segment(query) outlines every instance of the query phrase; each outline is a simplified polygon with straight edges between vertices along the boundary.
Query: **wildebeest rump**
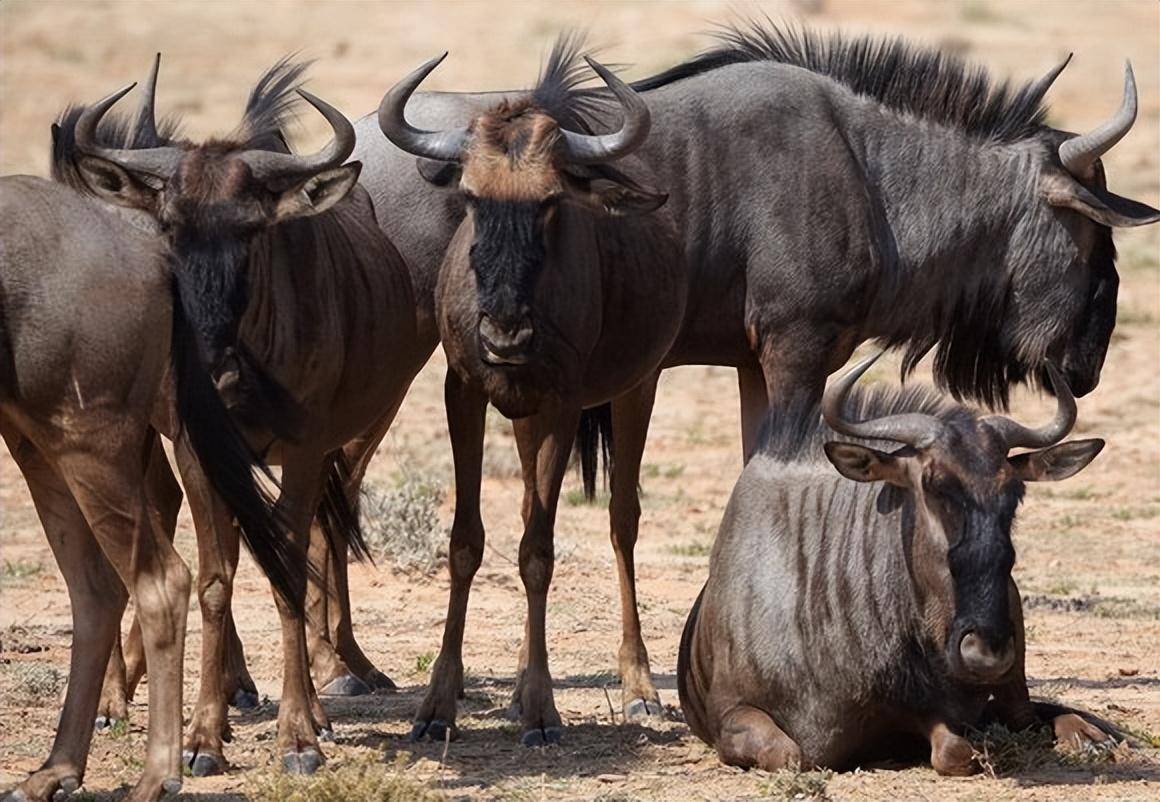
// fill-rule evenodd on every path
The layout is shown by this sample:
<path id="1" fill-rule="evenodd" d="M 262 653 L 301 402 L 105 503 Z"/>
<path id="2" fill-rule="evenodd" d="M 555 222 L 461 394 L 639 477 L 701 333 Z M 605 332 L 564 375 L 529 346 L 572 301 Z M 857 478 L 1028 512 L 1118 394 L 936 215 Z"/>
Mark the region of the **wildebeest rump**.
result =
<path id="1" fill-rule="evenodd" d="M 313 569 L 321 575 L 328 571 L 319 533 L 310 531 L 330 481 L 330 502 L 343 508 L 318 517 L 323 524 L 347 523 L 346 539 L 358 544 L 352 494 L 414 376 L 434 348 L 434 329 L 420 331 L 406 265 L 378 227 L 367 194 L 355 185 L 360 165 L 344 164 L 354 142 L 350 125 L 338 111 L 296 87 L 304 66 L 281 62 L 262 77 L 251 94 L 241 125 L 231 137 L 196 144 L 185 141 L 140 143 L 128 148 L 108 148 L 91 136 L 99 120 L 127 90 L 111 95 L 75 117 L 75 152 L 66 153 L 92 192 L 114 203 L 145 211 L 157 219 L 164 233 L 181 304 L 196 334 L 186 346 L 210 371 L 253 444 L 271 464 L 282 464 L 280 507 L 295 542 L 304 552 L 309 542 Z M 201 693 L 185 744 L 186 760 L 198 775 L 223 769 L 222 738 L 227 733 L 225 688 L 227 615 L 237 550 L 231 518 L 179 444 L 179 461 L 199 536 L 199 594 L 205 625 Z M 330 727 L 310 680 L 301 615 L 280 599 L 285 670 L 277 742 L 285 768 L 310 772 L 322 761 L 315 733 Z M 325 116 L 336 138 L 316 155 L 288 154 L 281 132 L 297 91 Z M 332 467 L 346 446 L 352 472 L 335 476 Z M 306 586 L 298 584 L 289 597 L 301 608 Z"/>
<path id="2" fill-rule="evenodd" d="M 156 432 L 176 438 L 189 420 L 178 421 L 177 410 L 198 417 L 195 425 L 214 430 L 214 439 L 188 441 L 229 502 L 240 505 L 226 511 L 238 519 L 260 565 L 277 587 L 291 588 L 301 580 L 306 555 L 293 550 L 253 481 L 258 464 L 216 393 L 210 377 L 170 348 L 174 339 L 192 336 L 180 312 L 174 311 L 172 279 L 165 249 L 151 222 L 137 214 L 113 210 L 62 185 L 26 176 L 0 178 L 0 432 L 24 477 L 69 592 L 73 624 L 69 684 L 52 751 L 46 763 L 13 791 L 13 799 L 45 800 L 74 791 L 83 780 L 104 671 L 129 591 L 135 599 L 144 650 L 150 663 L 148 753 L 140 780 L 126 798 L 135 802 L 153 799 L 181 788 L 182 664 L 190 573 L 170 544 L 181 498 Z M 106 141 L 120 141 L 125 130 L 117 128 Z"/>
<path id="3" fill-rule="evenodd" d="M 451 596 L 441 652 L 433 668 L 430 688 L 418 712 L 413 736 L 439 739 L 455 731 L 456 697 L 462 683 L 462 640 L 470 582 L 482 559 L 483 533 L 479 504 L 485 407 L 489 401 L 514 422 L 525 487 L 519 566 L 528 601 L 527 629 L 513 702 L 523 722 L 523 742 L 531 746 L 559 739 L 561 721 L 553 701 L 545 633 L 546 597 L 553 570 L 553 530 L 562 479 L 582 409 L 609 402 L 639 428 L 613 441 L 629 443 L 645 429 L 636 412 L 650 410 L 660 363 L 677 334 L 689 286 L 671 223 L 661 207 L 665 197 L 643 187 L 648 173 L 628 156 L 648 134 L 648 112 L 638 97 L 603 66 L 589 62 L 611 88 L 624 117 L 615 131 L 601 136 L 587 135 L 589 108 L 573 90 L 582 72 L 573 43 L 565 38 L 553 52 L 537 87 L 525 96 L 500 102 L 476 116 L 469 127 L 435 132 L 413 128 L 404 118 L 405 101 L 440 59 L 432 60 L 388 92 L 380 105 L 379 126 L 390 139 L 408 152 L 448 163 L 427 177 L 466 199 L 466 215 L 448 244 L 434 292 L 437 319 L 449 366 L 445 394 L 456 472 L 456 504 L 450 544 Z M 635 492 L 642 441 L 630 457 L 617 452 L 612 480 L 615 504 Z M 615 540 L 623 591 L 633 610 L 631 545 Z M 654 695 L 637 703 L 661 712 Z M 637 664 L 636 655 L 625 655 L 624 664 Z M 624 172 L 607 164 L 618 158 Z"/>
<path id="4" fill-rule="evenodd" d="M 1026 688 L 1021 601 L 1010 572 L 1016 556 L 1010 533 L 1026 482 L 1065 479 L 1085 467 L 1103 447 L 1103 440 L 1061 441 L 1075 424 L 1075 404 L 1063 378 L 1048 367 L 1059 402 L 1053 422 L 1033 430 L 1000 416 L 985 416 L 920 389 L 850 391 L 877 356 L 862 361 L 825 393 L 823 426 L 816 408 L 770 419 L 766 442 L 744 470 L 729 501 L 711 556 L 709 578 L 687 621 L 678 659 L 678 689 L 688 725 L 729 764 L 775 770 L 796 763 L 845 769 L 869 758 L 897 758 L 900 741 L 929 738 L 932 765 L 942 774 L 969 773 L 974 752 L 962 736 L 965 727 L 980 727 L 987 718 L 1019 730 L 1038 721 Z M 1051 721 L 1061 742 L 1078 737 L 1103 740 L 1101 731 L 1073 712 L 1056 712 Z M 1038 448 L 1008 458 L 1010 448 Z"/>
<path id="5" fill-rule="evenodd" d="M 949 55 L 904 44 L 767 29 L 727 31 L 722 48 L 633 85 L 649 105 L 653 129 L 638 154 L 664 192 L 682 238 L 693 282 L 679 337 L 664 364 L 717 364 L 738 368 L 745 454 L 751 452 L 766 409 L 785 410 L 820 399 L 826 375 L 844 364 L 859 342 L 872 338 L 908 348 L 908 367 L 935 346 L 935 378 L 954 394 L 1002 405 L 1010 385 L 1028 379 L 1047 355 L 1062 365 L 1074 392 L 1081 395 L 1096 386 L 1114 323 L 1117 285 L 1111 227 L 1155 222 L 1157 211 L 1109 193 L 1098 158 L 1129 127 L 1136 111 L 1135 86 L 1128 74 L 1121 110 L 1091 136 L 1077 137 L 1046 125 L 1044 96 L 1060 68 L 1023 87 L 995 86 L 985 73 Z M 425 187 L 411 157 L 383 142 L 373 116 L 356 122 L 356 155 L 365 163 L 363 178 L 389 235 L 413 262 L 420 305 L 433 297 L 438 263 L 463 213 L 462 198 Z M 452 130 L 512 93 L 460 94 L 416 93 L 407 108 L 415 126 Z M 655 698 L 633 600 L 622 597 L 626 618 L 622 651 L 635 661 L 625 681 L 625 700 Z M 614 488 L 610 518 L 622 544 L 636 541 L 635 489 L 618 501 Z M 644 434 L 624 422 L 620 427 L 643 446 Z M 1084 144 L 1063 161 L 1065 142 Z M 641 407 L 634 414 L 643 427 L 651 410 Z M 388 212 L 398 207 L 415 211 L 405 219 Z"/>

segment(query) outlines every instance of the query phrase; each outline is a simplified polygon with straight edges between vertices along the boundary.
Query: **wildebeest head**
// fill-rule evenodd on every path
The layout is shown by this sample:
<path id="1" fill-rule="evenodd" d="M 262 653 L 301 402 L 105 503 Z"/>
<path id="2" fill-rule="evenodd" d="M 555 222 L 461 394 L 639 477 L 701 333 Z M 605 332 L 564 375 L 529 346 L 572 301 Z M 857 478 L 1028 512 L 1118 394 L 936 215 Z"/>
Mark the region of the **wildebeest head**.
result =
<path id="1" fill-rule="evenodd" d="M 1100 158 L 1128 133 L 1137 116 L 1137 91 L 1130 62 L 1125 67 L 1123 98 L 1118 112 L 1092 131 L 1078 136 L 1044 126 L 1037 139 L 1047 147 L 1042 148 L 1038 188 L 1053 217 L 1051 258 L 1064 260 L 1055 270 L 1044 270 L 1026 277 L 1013 302 L 1016 316 L 1032 308 L 1020 309 L 1019 296 L 1034 298 L 1039 310 L 1051 310 L 1052 320 L 1027 320 L 1020 324 L 1024 329 L 1036 326 L 1055 331 L 1056 339 L 1047 349 L 1047 356 L 1059 362 L 1073 393 L 1082 396 L 1096 387 L 1115 321 L 1118 280 L 1111 228 L 1143 225 L 1160 221 L 1160 211 L 1110 192 Z M 1032 87 L 1041 94 L 1067 64 L 1067 59 Z M 1041 373 L 1040 382 L 1045 385 L 1047 376 Z"/>
<path id="2" fill-rule="evenodd" d="M 901 414 L 859 422 L 844 420 L 841 413 L 846 394 L 880 354 L 864 360 L 827 390 L 823 403 L 824 420 L 836 432 L 855 437 L 901 443 L 904 448 L 888 453 L 857 443 L 827 442 L 825 455 L 845 477 L 861 482 L 884 481 L 914 496 L 914 517 L 911 572 L 923 602 L 926 633 L 943 647 L 951 673 L 964 680 L 984 683 L 996 681 L 1012 667 L 1016 652 L 1008 591 L 1015 554 L 1010 531 L 1026 482 L 1064 480 L 1084 468 L 1100 451 L 1105 443 L 1098 439 L 1061 442 L 1075 424 L 1075 400 L 1059 371 L 1049 364 L 1046 368 L 1057 398 L 1055 419 L 1041 428 L 1031 429 L 1001 415 L 979 416 L 960 406 L 955 415 Z M 1009 456 L 1011 448 L 1039 449 Z"/>
<path id="3" fill-rule="evenodd" d="M 75 123 L 75 144 L 80 172 L 95 195 L 119 205 L 144 210 L 155 217 L 169 243 L 186 313 L 198 334 L 204 364 L 218 372 L 231 370 L 239 322 L 247 302 L 247 270 L 252 239 L 271 226 L 324 212 L 340 201 L 357 182 L 360 164 L 342 165 L 355 146 L 353 127 L 337 109 L 296 86 L 296 82 L 307 65 L 282 61 L 269 70 L 252 90 L 243 120 L 234 135 L 197 144 L 185 141 L 154 147 L 122 149 L 102 146 L 95 135 L 102 118 L 134 85 L 127 86 L 84 110 Z M 334 131 L 334 140 L 318 153 L 305 156 L 289 154 L 279 128 L 293 102 L 295 90 L 324 116 Z M 158 62 L 147 83 L 141 120 L 151 127 Z"/>
<path id="4" fill-rule="evenodd" d="M 623 124 L 617 132 L 598 135 L 567 129 L 586 125 L 576 110 L 567 108 L 576 71 L 570 65 L 570 43 L 567 39 L 554 53 L 537 88 L 527 98 L 503 103 L 475 118 L 465 130 L 423 132 L 404 121 L 404 105 L 421 82 L 447 54 L 426 63 L 386 93 L 379 109 L 379 123 L 385 135 L 404 151 L 436 161 L 419 164 L 424 177 L 440 186 L 456 185 L 465 199 L 472 239 L 468 256 L 475 278 L 479 312 L 478 333 L 480 358 L 492 365 L 511 366 L 528 364 L 536 354 L 534 291 L 547 259 L 572 256 L 564 253 L 555 258 L 552 246 L 565 216 L 559 212 L 562 205 L 579 206 L 600 215 L 624 215 L 650 212 L 663 204 L 666 197 L 646 190 L 606 163 L 632 153 L 646 138 L 651 118 L 643 101 L 612 72 L 588 57 L 587 63 L 606 82 L 623 109 Z"/>

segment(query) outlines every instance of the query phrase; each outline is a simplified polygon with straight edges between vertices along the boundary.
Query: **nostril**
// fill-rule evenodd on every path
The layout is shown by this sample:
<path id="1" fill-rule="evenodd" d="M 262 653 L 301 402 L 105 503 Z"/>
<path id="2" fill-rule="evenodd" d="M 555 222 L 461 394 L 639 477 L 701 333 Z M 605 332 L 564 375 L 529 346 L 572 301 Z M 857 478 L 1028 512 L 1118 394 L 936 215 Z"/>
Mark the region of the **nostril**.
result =
<path id="1" fill-rule="evenodd" d="M 997 649 L 977 632 L 972 631 L 963 636 L 959 646 L 960 655 L 965 666 L 972 671 L 981 674 L 994 675 L 1003 673 L 1009 669 L 1014 662 L 1015 652 L 1014 637 L 1008 637 Z"/>
<path id="2" fill-rule="evenodd" d="M 490 316 L 485 315 L 480 319 L 479 330 L 480 334 L 489 345 L 505 349 L 516 349 L 524 346 L 531 340 L 533 329 L 530 318 L 525 316 L 513 324 L 500 323 Z"/>

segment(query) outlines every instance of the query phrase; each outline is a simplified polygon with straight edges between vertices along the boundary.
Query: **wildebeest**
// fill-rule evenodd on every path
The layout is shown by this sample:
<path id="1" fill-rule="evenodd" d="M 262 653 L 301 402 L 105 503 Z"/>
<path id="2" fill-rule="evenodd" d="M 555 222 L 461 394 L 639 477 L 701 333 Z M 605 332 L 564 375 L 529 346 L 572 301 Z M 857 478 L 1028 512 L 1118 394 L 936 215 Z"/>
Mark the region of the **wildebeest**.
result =
<path id="1" fill-rule="evenodd" d="M 731 496 L 713 549 L 709 578 L 687 620 L 678 659 L 678 689 L 689 727 L 729 764 L 773 771 L 794 764 L 845 768 L 871 757 L 899 757 L 900 741 L 929 739 L 931 763 L 940 774 L 970 773 L 973 751 L 962 729 L 980 726 L 986 717 L 1018 730 L 1039 721 L 1026 689 L 1021 601 L 1011 574 L 1016 555 L 1010 532 L 1027 482 L 1061 480 L 1081 471 L 1104 447 L 1101 439 L 1061 442 L 1075 424 L 1076 408 L 1065 379 L 1050 364 L 1047 368 L 1058 401 L 1052 422 L 1035 430 L 1002 416 L 986 416 L 921 389 L 850 392 L 856 381 L 878 357 L 863 360 L 825 392 L 822 426 L 816 408 L 770 419 L 766 442 L 744 470 Z M 1101 730 L 1074 712 L 1049 709 L 1057 739 L 1105 739 Z M 1008 456 L 1016 448 L 1038 449 Z"/>
<path id="2" fill-rule="evenodd" d="M 310 538 L 316 510 L 325 524 L 358 541 L 349 495 L 397 410 L 410 383 L 435 346 L 435 331 L 421 332 L 405 264 L 378 227 L 369 198 L 356 185 L 360 164 L 344 164 L 355 142 L 350 123 L 335 109 L 296 86 L 305 66 L 282 61 L 262 77 L 251 94 L 241 124 L 231 136 L 198 144 L 187 141 L 136 142 L 134 147 L 109 148 L 93 137 L 101 119 L 131 86 L 62 121 L 62 137 L 76 141 L 60 158 L 73 163 L 91 192 L 111 202 L 149 213 L 163 231 L 179 300 L 195 334 L 188 346 L 212 376 L 255 450 L 282 469 L 278 507 L 297 547 L 317 557 L 319 537 Z M 226 667 L 227 617 L 238 544 L 229 512 L 201 477 L 201 466 L 178 444 L 178 459 L 199 537 L 198 588 L 205 628 L 200 695 L 185 743 L 185 760 L 197 775 L 223 769 L 222 740 L 228 731 L 223 673 Z M 277 744 L 286 770 L 311 772 L 322 760 L 315 732 L 330 727 L 310 680 L 301 612 L 305 582 L 290 588 L 290 603 L 279 597 L 284 665 Z M 289 154 L 280 133 L 297 91 L 329 121 L 335 137 L 320 153 L 307 156 Z M 345 445 L 354 462 L 349 476 L 337 467 Z M 311 559 L 318 574 L 327 571 L 325 563 Z"/>
<path id="3" fill-rule="evenodd" d="M 1013 383 L 1047 378 L 1034 372 L 1047 356 L 1061 365 L 1074 392 L 1082 396 L 1097 384 L 1114 323 L 1118 281 L 1111 227 L 1153 223 L 1160 212 L 1109 192 L 1099 157 L 1130 129 L 1138 107 L 1134 80 L 1127 70 L 1121 108 L 1095 131 L 1079 136 L 1047 126 L 1044 96 L 1064 65 L 1022 88 L 994 84 L 984 72 L 950 55 L 895 42 L 756 27 L 726 31 L 722 47 L 632 85 L 649 106 L 653 129 L 637 154 L 669 197 L 665 209 L 675 219 L 692 279 L 679 337 L 662 364 L 722 364 L 738 368 L 744 451 L 750 453 L 766 409 L 785 410 L 820 399 L 827 374 L 844 364 L 860 341 L 871 339 L 907 348 L 906 370 L 934 348 L 936 381 L 956 395 L 1002 406 Z M 426 188 L 411 159 L 382 141 L 372 116 L 357 122 L 356 156 L 366 164 L 362 179 L 380 212 L 405 206 L 416 213 L 403 220 L 381 213 L 381 224 L 413 263 L 421 304 L 433 292 L 438 261 L 462 214 L 462 198 Z M 656 698 L 637 617 L 630 573 L 621 602 L 625 613 L 621 666 L 626 709 Z M 407 112 L 418 127 L 454 130 L 504 95 L 416 93 Z M 615 541 L 632 553 L 639 508 L 634 488 L 614 489 L 610 515 Z M 643 445 L 649 410 L 645 404 L 614 428 Z M 437 164 L 421 161 L 422 172 L 435 175 Z"/>
<path id="4" fill-rule="evenodd" d="M 455 734 L 456 696 L 462 684 L 462 640 L 470 582 L 482 558 L 484 536 L 479 507 L 485 408 L 489 401 L 514 422 L 525 487 L 519 566 L 528 601 L 527 631 L 514 699 L 523 725 L 522 743 L 533 745 L 559 740 L 561 720 L 554 705 L 545 636 L 546 597 L 553 570 L 553 529 L 561 484 L 583 409 L 611 401 L 626 429 L 617 432 L 613 492 L 618 501 L 638 479 L 641 442 L 623 456 L 619 445 L 642 439 L 661 361 L 673 346 L 686 301 L 687 277 L 670 219 L 663 212 L 664 196 L 645 188 L 647 173 L 628 156 L 647 137 L 650 116 L 642 100 L 610 71 L 589 60 L 618 102 L 624 118 L 614 133 L 586 134 L 593 109 L 574 90 L 583 70 L 566 44 L 555 48 L 535 89 L 523 96 L 497 103 L 474 118 L 467 128 L 433 132 L 414 128 L 403 117 L 408 97 L 443 58 L 425 64 L 384 95 L 378 118 L 382 132 L 404 151 L 446 163 L 429 176 L 465 200 L 466 214 L 447 247 L 434 293 L 437 321 L 449 365 L 445 395 L 455 466 L 457 500 L 450 544 L 451 596 L 441 652 L 435 663 L 428 693 L 418 712 L 412 736 L 438 739 Z M 617 542 L 623 589 L 633 608 L 631 563 Z M 620 158 L 624 172 L 608 164 Z"/>
<path id="5" fill-rule="evenodd" d="M 150 668 L 148 750 L 141 779 L 126 798 L 135 802 L 154 799 L 181 788 L 182 662 L 190 573 L 170 544 L 180 496 L 156 433 L 182 438 L 241 525 L 244 538 L 275 586 L 287 593 L 302 581 L 305 554 L 292 550 L 253 475 L 260 466 L 215 391 L 211 378 L 174 343 L 191 336 L 185 317 L 175 304 L 166 250 L 146 219 L 108 207 L 59 184 L 26 176 L 0 178 L 0 433 L 25 479 L 70 595 L 73 625 L 68 689 L 51 754 L 45 764 L 11 792 L 11 800 L 45 800 L 74 791 L 83 780 L 106 661 L 129 593 L 133 596 Z M 118 142 L 124 130 L 109 134 Z"/>

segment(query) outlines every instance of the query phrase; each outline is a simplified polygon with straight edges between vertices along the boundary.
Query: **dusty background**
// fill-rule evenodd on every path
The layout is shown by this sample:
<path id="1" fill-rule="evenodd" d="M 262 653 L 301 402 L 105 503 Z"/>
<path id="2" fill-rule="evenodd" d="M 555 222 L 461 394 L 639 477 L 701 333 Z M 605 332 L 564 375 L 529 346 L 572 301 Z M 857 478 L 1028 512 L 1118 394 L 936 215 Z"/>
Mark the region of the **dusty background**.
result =
<path id="1" fill-rule="evenodd" d="M 528 85 L 556 32 L 565 25 L 587 25 L 609 61 L 631 64 L 629 75 L 643 76 L 707 45 L 701 31 L 730 17 L 731 7 L 715 3 L 275 3 L 13 2 L 0 3 L 0 173 L 46 173 L 48 124 L 68 100 L 92 100 L 145 73 L 152 53 L 164 51 L 159 107 L 184 114 L 188 132 L 198 137 L 232 128 L 253 78 L 290 50 L 317 58 L 310 87 L 356 118 L 372 110 L 390 83 L 437 51 L 453 51 L 428 88 L 470 90 Z M 654 728 L 624 727 L 610 717 L 604 686 L 620 710 L 613 669 L 619 630 L 613 565 L 603 507 L 580 505 L 570 475 L 558 522 L 558 565 L 549 608 L 550 645 L 560 711 L 570 725 L 566 746 L 534 753 L 516 747 L 516 727 L 490 712 L 506 702 L 525 608 L 516 568 L 520 486 L 509 428 L 493 415 L 484 492 L 489 547 L 475 585 L 465 649 L 469 689 L 461 741 L 452 745 L 441 768 L 441 746 L 412 746 L 403 739 L 439 643 L 448 584 L 442 569 L 432 575 L 355 568 L 355 628 L 368 652 L 404 689 L 397 695 L 332 704 L 340 741 L 326 748 L 333 767 L 380 755 L 401 757 L 404 774 L 452 794 L 477 798 L 738 799 L 780 794 L 773 778 L 723 769 L 678 720 Z M 1154 739 L 1160 732 L 1160 378 L 1160 227 L 1117 233 L 1122 278 L 1119 319 L 1101 387 L 1081 403 L 1080 434 L 1104 436 L 1110 445 L 1089 470 L 1065 484 L 1032 487 L 1020 517 L 1016 574 L 1028 602 L 1028 670 L 1034 691 L 1094 710 Z M 1070 50 L 1077 56 L 1049 95 L 1053 123 L 1080 131 L 1100 120 L 1118 104 L 1125 56 L 1135 65 L 1141 100 L 1139 123 L 1106 160 L 1113 189 L 1160 207 L 1160 6 L 1153 2 L 921 2 L 917 0 L 807 0 L 799 4 L 734 5 L 735 12 L 807 17 L 819 26 L 902 34 L 977 58 L 1002 77 L 1035 78 Z M 645 460 L 643 515 L 638 570 L 645 635 L 666 704 L 677 704 L 673 675 L 680 627 L 706 572 L 707 552 L 740 463 L 735 377 L 723 368 L 684 368 L 664 375 Z M 69 644 L 68 600 L 19 474 L 0 448 L 0 791 L 43 761 L 50 745 Z M 1155 799 L 1160 792 L 1158 753 L 1152 748 L 1113 765 L 1038 768 L 1005 778 L 938 779 L 928 767 L 867 771 L 833 777 L 827 791 L 835 798 Z M 419 377 L 369 476 L 386 489 L 403 473 L 450 486 L 449 453 L 441 402 L 442 361 L 439 354 Z M 270 763 L 275 714 L 273 705 L 235 719 L 229 776 L 186 781 L 189 798 L 240 794 Z M 262 693 L 278 692 L 277 623 L 268 592 L 244 559 L 236 596 L 239 623 Z M 95 737 L 86 786 L 103 792 L 135 779 L 143 758 L 145 706 L 136 703 L 127 733 Z M 187 712 L 196 682 L 200 627 L 194 602 L 187 660 Z M 192 528 L 184 515 L 177 542 L 193 566 Z M 1030 417 L 1050 409 L 1037 399 L 1020 396 L 1015 411 Z M 316 145 L 321 128 L 309 114 L 299 143 Z M 450 502 L 438 508 L 443 526 L 450 520 Z"/>

